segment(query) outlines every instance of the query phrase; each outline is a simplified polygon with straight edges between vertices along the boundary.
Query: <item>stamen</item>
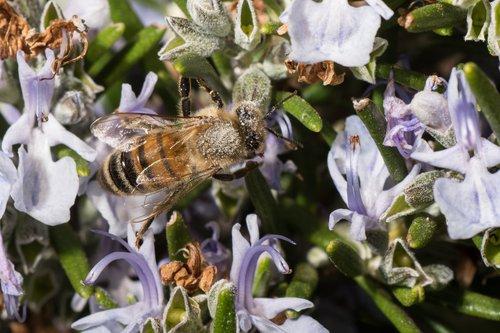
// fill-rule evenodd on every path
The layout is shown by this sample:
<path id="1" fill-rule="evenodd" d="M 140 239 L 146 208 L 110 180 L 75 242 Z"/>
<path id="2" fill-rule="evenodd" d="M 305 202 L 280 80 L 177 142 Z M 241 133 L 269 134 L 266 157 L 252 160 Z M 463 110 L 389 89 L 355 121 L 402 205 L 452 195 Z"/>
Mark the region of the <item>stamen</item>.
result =
<path id="1" fill-rule="evenodd" d="M 359 213 L 359 214 L 366 215 L 366 209 L 363 203 L 360 191 L 360 187 L 358 171 L 358 166 L 359 150 L 360 140 L 358 135 L 354 135 L 349 138 L 350 147 L 347 151 L 347 163 L 346 167 L 347 189 L 347 204 L 350 209 Z"/>

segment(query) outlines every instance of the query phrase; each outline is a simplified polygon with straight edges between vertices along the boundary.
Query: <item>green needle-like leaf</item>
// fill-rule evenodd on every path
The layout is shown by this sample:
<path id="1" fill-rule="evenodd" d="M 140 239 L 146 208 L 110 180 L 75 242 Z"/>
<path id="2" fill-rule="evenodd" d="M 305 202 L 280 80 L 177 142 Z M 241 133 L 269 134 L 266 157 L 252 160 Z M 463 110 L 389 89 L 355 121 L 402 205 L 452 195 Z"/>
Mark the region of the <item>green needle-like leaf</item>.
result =
<path id="1" fill-rule="evenodd" d="M 99 32 L 95 38 L 90 44 L 86 56 L 86 61 L 92 64 L 99 60 L 103 54 L 110 52 L 110 49 L 114 44 L 123 34 L 125 30 L 125 24 L 120 22 L 118 23 L 113 23 L 109 25 Z"/>
<path id="2" fill-rule="evenodd" d="M 467 15 L 467 11 L 459 7 L 444 3 L 435 3 L 415 9 L 405 16 L 404 27 L 410 32 L 422 32 L 436 30 L 434 29 L 446 28 L 464 23 Z"/>
<path id="3" fill-rule="evenodd" d="M 220 292 L 218 296 L 216 311 L 215 316 L 213 320 L 213 333 L 234 333 L 238 332 L 237 321 L 235 306 L 235 292 L 234 288 L 228 287 L 224 287 Z"/>
<path id="4" fill-rule="evenodd" d="M 266 233 L 277 233 L 278 229 L 276 223 L 277 219 L 276 218 L 277 206 L 276 202 L 266 181 L 260 170 L 256 169 L 248 173 L 244 180 L 247 187 L 250 198 L 258 215 L 261 219 L 263 223 L 263 228 Z"/>
<path id="5" fill-rule="evenodd" d="M 297 95 L 290 97 L 292 93 L 280 92 L 277 96 L 278 101 L 283 101 L 283 109 L 294 117 L 302 123 L 305 127 L 314 132 L 320 132 L 323 125 L 322 120 L 320 116 L 314 108 L 306 101 Z"/>
<path id="6" fill-rule="evenodd" d="M 111 18 L 113 22 L 117 23 L 121 22 L 125 24 L 124 36 L 127 40 L 131 40 L 143 27 L 143 25 L 131 6 L 128 0 L 108 0 L 110 11 Z"/>
<path id="7" fill-rule="evenodd" d="M 123 54 L 120 53 L 117 57 L 117 63 L 113 65 L 113 69 L 109 75 L 107 76 L 105 81 L 108 86 L 118 81 L 122 81 L 123 77 L 128 73 L 130 69 L 153 49 L 157 47 L 166 30 L 155 27 L 146 27 L 138 33 L 134 40 L 133 45 Z"/>
<path id="8" fill-rule="evenodd" d="M 181 249 L 185 248 L 186 245 L 192 241 L 190 234 L 181 214 L 175 211 L 174 211 L 169 221 L 166 226 L 166 234 L 168 250 L 169 259 L 172 261 L 181 261 L 185 262 L 186 260 L 182 253 Z"/>
<path id="9" fill-rule="evenodd" d="M 376 77 L 383 79 L 389 79 L 390 74 L 392 70 L 394 76 L 394 80 L 398 83 L 407 87 L 417 90 L 422 90 L 424 89 L 427 77 L 420 73 L 403 69 L 387 64 L 377 64 L 376 71 Z"/>
<path id="10" fill-rule="evenodd" d="M 91 286 L 87 286 L 82 283 L 85 279 L 89 271 L 89 263 L 86 256 L 79 239 L 77 235 L 72 228 L 69 223 L 68 223 L 49 228 L 51 243 L 54 248 L 60 263 L 75 291 L 83 298 L 89 298 L 93 293 L 94 288 Z"/>
<path id="11" fill-rule="evenodd" d="M 468 82 L 480 108 L 494 132 L 497 138 L 500 138 L 500 95 L 492 81 L 488 77 L 476 64 L 469 62 L 464 65 L 463 70 Z"/>

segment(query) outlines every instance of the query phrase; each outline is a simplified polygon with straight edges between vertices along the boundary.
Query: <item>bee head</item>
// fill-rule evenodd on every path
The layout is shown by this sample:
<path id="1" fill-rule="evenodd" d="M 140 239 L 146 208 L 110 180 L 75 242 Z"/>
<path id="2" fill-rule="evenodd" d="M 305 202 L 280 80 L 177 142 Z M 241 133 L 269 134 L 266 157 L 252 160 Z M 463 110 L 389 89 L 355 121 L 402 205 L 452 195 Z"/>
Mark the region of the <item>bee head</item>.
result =
<path id="1" fill-rule="evenodd" d="M 264 119 L 262 118 L 260 110 L 250 103 L 243 103 L 236 107 L 235 111 L 237 116 L 244 140 L 245 145 L 248 155 L 252 157 L 263 152 L 264 148 L 265 131 L 264 130 Z"/>

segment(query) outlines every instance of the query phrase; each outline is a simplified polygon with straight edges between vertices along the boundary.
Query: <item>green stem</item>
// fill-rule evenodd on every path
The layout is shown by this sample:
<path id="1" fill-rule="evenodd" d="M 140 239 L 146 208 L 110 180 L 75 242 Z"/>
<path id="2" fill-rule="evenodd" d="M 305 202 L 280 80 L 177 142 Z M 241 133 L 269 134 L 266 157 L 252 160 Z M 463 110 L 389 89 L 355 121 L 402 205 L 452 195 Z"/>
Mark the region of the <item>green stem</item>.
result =
<path id="1" fill-rule="evenodd" d="M 402 181 L 408 173 L 405 161 L 396 148 L 385 146 L 383 143 L 386 131 L 386 125 L 385 121 L 380 114 L 375 104 L 370 99 L 361 99 L 363 100 L 354 101 L 354 108 L 360 118 L 367 128 L 378 148 L 381 154 L 391 176 L 396 182 Z"/>
<path id="2" fill-rule="evenodd" d="M 276 214 L 277 210 L 277 204 L 265 179 L 260 170 L 256 169 L 246 175 L 245 182 L 251 201 L 254 206 L 256 211 L 263 222 L 263 228 L 266 233 L 278 233 Z"/>
<path id="3" fill-rule="evenodd" d="M 183 255 L 181 249 L 185 248 L 186 245 L 191 242 L 191 237 L 189 233 L 188 229 L 180 213 L 174 211 L 169 221 L 166 226 L 166 234 L 168 251 L 169 259 L 172 261 L 181 261 L 185 262 L 186 260 Z"/>
<path id="4" fill-rule="evenodd" d="M 354 279 L 360 287 L 369 295 L 379 309 L 396 328 L 400 333 L 407 333 L 422 332 L 419 328 L 403 309 L 393 302 L 389 294 L 382 288 L 378 286 L 376 282 L 365 276 L 359 276 Z"/>

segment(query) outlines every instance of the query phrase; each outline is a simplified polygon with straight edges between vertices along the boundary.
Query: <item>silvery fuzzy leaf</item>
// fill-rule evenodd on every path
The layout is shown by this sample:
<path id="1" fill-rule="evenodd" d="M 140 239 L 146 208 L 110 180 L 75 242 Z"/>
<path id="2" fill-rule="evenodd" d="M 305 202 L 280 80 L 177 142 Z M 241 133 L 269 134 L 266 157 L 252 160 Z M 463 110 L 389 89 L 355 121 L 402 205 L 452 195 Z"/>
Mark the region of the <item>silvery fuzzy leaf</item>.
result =
<path id="1" fill-rule="evenodd" d="M 160 324 L 157 319 L 152 318 L 148 318 L 145 323 L 141 331 L 143 333 L 159 333 L 163 332 L 163 331 Z"/>
<path id="2" fill-rule="evenodd" d="M 42 11 L 42 13 L 40 19 L 40 25 L 39 30 L 42 31 L 46 29 L 50 24 L 51 21 L 55 19 L 64 19 L 64 16 L 62 11 L 60 7 L 54 0 L 49 0 L 45 5 Z"/>
<path id="3" fill-rule="evenodd" d="M 261 68 L 265 74 L 269 77 L 274 80 L 278 80 L 286 78 L 287 74 L 287 69 L 284 63 L 286 58 L 290 51 L 290 44 L 288 40 L 279 36 L 271 36 L 270 45 L 271 45 L 267 54 L 262 63 Z"/>
<path id="4" fill-rule="evenodd" d="M 434 139 L 446 148 L 448 148 L 453 147 L 456 143 L 456 139 L 454 131 L 452 127 L 451 127 L 447 130 L 444 132 L 439 131 L 429 127 L 426 127 L 426 132 L 430 134 Z"/>
<path id="5" fill-rule="evenodd" d="M 406 187 L 403 191 L 405 197 L 405 201 L 411 206 L 417 208 L 430 205 L 434 202 L 433 189 L 434 184 L 437 179 L 443 177 L 449 176 L 449 173 L 441 170 L 432 170 L 434 171 L 425 172 L 419 175 L 414 179 L 413 183 Z"/>
<path id="6" fill-rule="evenodd" d="M 431 284 L 433 280 L 423 269 L 412 252 L 401 238 L 398 238 L 393 241 L 384 257 L 380 270 L 387 284 L 412 288 L 417 284 L 424 286 Z"/>
<path id="7" fill-rule="evenodd" d="M 494 267 L 498 269 L 500 268 L 500 228 L 493 228 L 485 231 L 482 239 L 480 253 L 481 251 L 481 256 L 485 265 L 490 267 Z"/>
<path id="8" fill-rule="evenodd" d="M 224 40 L 219 37 L 205 33 L 201 28 L 191 21 L 187 19 L 175 17 L 167 17 L 167 22 L 171 28 L 175 33 L 175 37 L 168 41 L 158 54 L 161 61 L 171 61 L 176 59 L 180 56 L 186 54 L 193 53 L 203 57 L 209 57 L 216 51 L 220 49 L 224 46 Z"/>
<path id="9" fill-rule="evenodd" d="M 239 0 L 237 6 L 237 11 L 235 29 L 235 43 L 244 49 L 249 51 L 255 48 L 261 39 L 261 35 L 260 31 L 256 12 L 254 6 L 253 1 L 249 0 Z"/>
<path id="10" fill-rule="evenodd" d="M 388 41 L 384 39 L 379 37 L 375 37 L 373 49 L 370 55 L 370 61 L 366 65 L 358 67 L 351 67 L 350 69 L 355 77 L 359 79 L 367 82 L 373 84 L 375 84 L 376 79 L 375 75 L 376 65 L 376 59 L 382 55 L 386 50 L 388 45 Z"/>
<path id="11" fill-rule="evenodd" d="M 205 332 L 206 330 L 203 326 L 201 319 L 201 311 L 198 303 L 187 295 L 187 291 L 182 287 L 175 287 L 172 291 L 168 302 L 164 310 L 162 322 L 164 332 L 169 333 L 182 333 L 201 332 Z"/>
<path id="12" fill-rule="evenodd" d="M 203 28 L 209 33 L 221 37 L 227 36 L 231 31 L 231 21 L 223 5 L 220 0 L 187 0 L 187 8 L 194 23 Z"/>
<path id="13" fill-rule="evenodd" d="M 447 286 L 454 278 L 454 274 L 452 270 L 448 267 L 444 265 L 438 264 L 434 264 L 423 267 L 423 271 L 433 280 L 429 286 L 432 290 L 438 290 L 443 288 Z"/>
<path id="14" fill-rule="evenodd" d="M 260 110 L 267 110 L 270 101 L 271 93 L 271 82 L 267 75 L 259 69 L 255 67 L 252 67 L 245 71 L 238 79 L 235 84 L 233 91 L 233 102 L 237 103 L 246 102 L 254 102 Z"/>
<path id="15" fill-rule="evenodd" d="M 463 38 L 467 41 L 469 40 L 478 41 L 485 41 L 486 32 L 489 26 L 490 20 L 490 6 L 489 1 L 485 0 L 480 0 L 475 5 L 468 8 L 467 17 L 467 35 Z"/>

